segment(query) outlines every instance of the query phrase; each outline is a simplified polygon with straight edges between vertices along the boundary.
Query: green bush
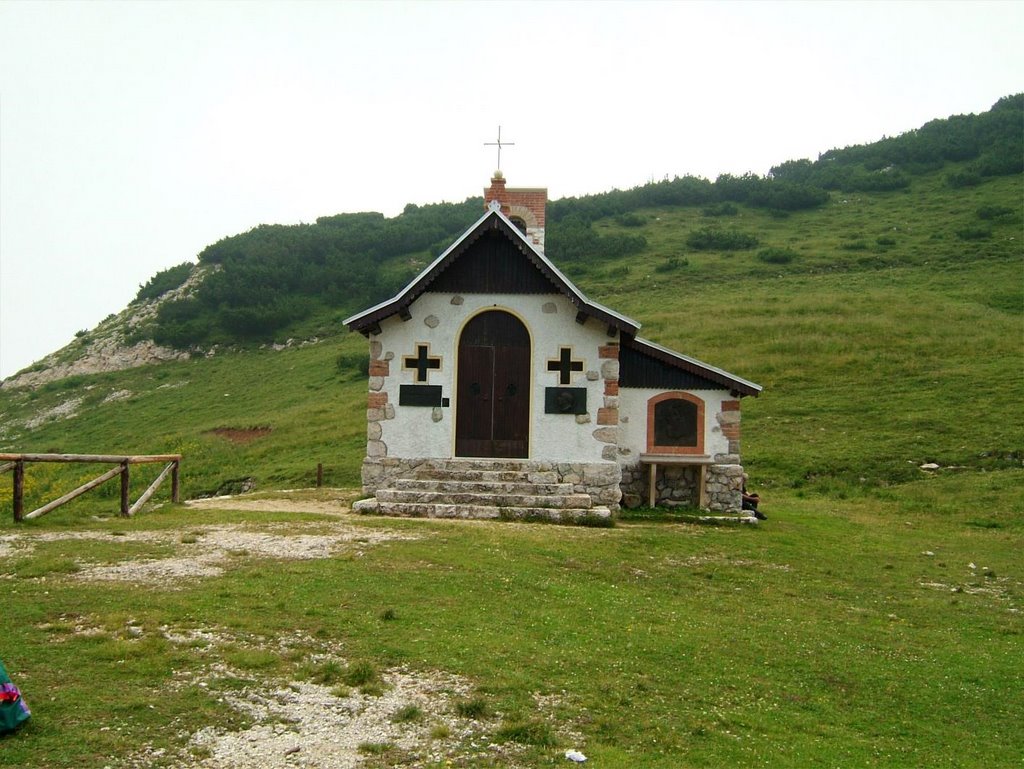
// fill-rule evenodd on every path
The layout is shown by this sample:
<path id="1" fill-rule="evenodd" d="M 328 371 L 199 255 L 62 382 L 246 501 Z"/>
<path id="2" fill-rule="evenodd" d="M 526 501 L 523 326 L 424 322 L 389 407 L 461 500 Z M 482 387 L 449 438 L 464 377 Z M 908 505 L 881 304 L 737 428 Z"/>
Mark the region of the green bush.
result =
<path id="1" fill-rule="evenodd" d="M 646 223 L 646 219 L 642 216 L 634 213 L 624 213 L 615 218 L 616 223 L 624 227 L 638 227 L 642 226 Z"/>
<path id="2" fill-rule="evenodd" d="M 735 230 L 723 230 L 712 227 L 695 230 L 687 238 L 687 245 L 697 250 L 721 250 L 725 251 L 753 249 L 760 243 L 755 236 Z"/>
<path id="3" fill-rule="evenodd" d="M 665 273 L 672 272 L 685 267 L 689 266 L 689 262 L 687 258 L 683 257 L 670 257 L 665 261 L 656 265 L 654 271 L 660 273 Z"/>
<path id="4" fill-rule="evenodd" d="M 158 297 L 183 285 L 190 275 L 194 266 L 191 262 L 184 262 L 159 272 L 155 275 L 145 284 L 140 286 L 134 301 L 137 302 Z"/>
<path id="5" fill-rule="evenodd" d="M 1006 206 L 990 205 L 986 205 L 978 208 L 976 212 L 979 219 L 986 220 L 993 220 L 1008 216 L 1014 213 L 1012 209 Z"/>
<path id="6" fill-rule="evenodd" d="M 977 186 L 982 182 L 982 177 L 978 172 L 971 170 L 950 173 L 946 177 L 946 182 L 949 187 L 956 189 Z"/>
<path id="7" fill-rule="evenodd" d="M 702 215 L 706 217 L 715 217 L 736 216 L 739 211 L 738 207 L 732 203 L 728 202 L 721 202 L 702 208 Z"/>
<path id="8" fill-rule="evenodd" d="M 796 252 L 784 247 L 772 247 L 761 250 L 757 253 L 757 257 L 760 261 L 771 264 L 786 264 L 791 262 L 797 256 Z"/>
<path id="9" fill-rule="evenodd" d="M 976 241 L 988 239 L 992 236 L 992 230 L 986 226 L 978 225 L 969 225 L 956 230 L 955 233 L 960 240 L 971 241 Z"/>
<path id="10" fill-rule="evenodd" d="M 336 370 L 339 375 L 348 376 L 352 376 L 357 374 L 367 378 L 369 367 L 369 358 L 367 354 L 363 353 L 341 353 L 336 360 Z"/>

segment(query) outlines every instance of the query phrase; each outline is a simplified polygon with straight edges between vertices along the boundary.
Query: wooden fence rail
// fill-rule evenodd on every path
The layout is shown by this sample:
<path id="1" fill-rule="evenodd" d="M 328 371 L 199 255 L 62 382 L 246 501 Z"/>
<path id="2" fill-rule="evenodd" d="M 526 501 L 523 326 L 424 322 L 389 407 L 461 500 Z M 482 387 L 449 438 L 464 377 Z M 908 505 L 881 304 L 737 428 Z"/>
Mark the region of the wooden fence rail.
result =
<path id="1" fill-rule="evenodd" d="M 72 500 L 116 476 L 121 476 L 120 512 L 123 517 L 132 516 L 150 499 L 169 474 L 171 475 L 171 497 L 173 502 L 180 502 L 179 481 L 179 470 L 182 456 L 177 454 L 157 455 L 96 455 L 74 454 L 20 454 L 0 453 L 0 473 L 13 471 L 13 514 L 15 522 L 39 517 Z M 101 463 L 118 465 L 94 479 L 53 501 L 28 513 L 24 514 L 24 488 L 25 464 L 33 462 L 70 463 Z M 165 468 L 134 504 L 130 505 L 130 465 L 135 464 L 148 464 L 167 463 Z"/>

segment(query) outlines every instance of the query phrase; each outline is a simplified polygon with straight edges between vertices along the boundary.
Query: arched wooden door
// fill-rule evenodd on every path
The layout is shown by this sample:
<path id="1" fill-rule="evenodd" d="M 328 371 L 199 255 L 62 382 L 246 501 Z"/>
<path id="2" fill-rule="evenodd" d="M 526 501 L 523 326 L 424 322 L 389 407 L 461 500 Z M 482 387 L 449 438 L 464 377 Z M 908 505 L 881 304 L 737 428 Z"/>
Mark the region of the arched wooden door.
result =
<path id="1" fill-rule="evenodd" d="M 521 321 L 508 312 L 493 310 L 477 315 L 465 326 L 459 339 L 456 426 L 456 456 L 526 458 L 529 450 L 530 386 L 530 340 L 528 331 Z"/>

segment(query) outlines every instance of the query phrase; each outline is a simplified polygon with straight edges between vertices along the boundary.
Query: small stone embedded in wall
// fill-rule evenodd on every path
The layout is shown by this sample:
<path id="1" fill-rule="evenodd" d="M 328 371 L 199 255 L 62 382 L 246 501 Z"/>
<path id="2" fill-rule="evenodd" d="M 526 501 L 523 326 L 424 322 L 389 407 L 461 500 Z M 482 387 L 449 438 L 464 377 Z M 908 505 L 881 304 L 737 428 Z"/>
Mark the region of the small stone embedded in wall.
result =
<path id="1" fill-rule="evenodd" d="M 601 374 L 604 379 L 609 380 L 619 380 L 619 361 L 615 359 L 604 360 L 601 366 Z"/>
<path id="2" fill-rule="evenodd" d="M 436 423 L 442 421 L 443 417 L 443 411 L 441 407 L 434 406 L 432 410 L 432 421 Z"/>
<path id="3" fill-rule="evenodd" d="M 456 306 L 464 304 L 464 298 L 460 295 L 453 295 L 450 301 L 451 304 Z"/>
<path id="4" fill-rule="evenodd" d="M 607 408 L 619 409 L 619 398 L 606 396 L 604 399 L 604 406 Z"/>
<path id="5" fill-rule="evenodd" d="M 591 419 L 589 414 L 586 413 L 582 414 L 577 414 L 575 418 L 577 424 L 585 424 L 590 423 Z"/>
<path id="6" fill-rule="evenodd" d="M 367 442 L 367 457 L 383 457 L 387 455 L 387 448 L 383 441 L 377 440 L 371 440 Z"/>
<path id="7" fill-rule="evenodd" d="M 381 357 L 383 349 L 382 347 L 382 343 L 374 340 L 370 342 L 369 347 L 369 355 L 371 360 L 379 359 Z"/>
<path id="8" fill-rule="evenodd" d="M 382 436 L 382 428 L 379 422 L 367 422 L 367 439 L 372 441 L 375 440 L 379 440 Z"/>
<path id="9" fill-rule="evenodd" d="M 541 306 L 542 312 L 545 314 L 557 314 L 557 306 L 552 302 L 547 302 Z"/>
<path id="10" fill-rule="evenodd" d="M 367 422 L 379 422 L 386 418 L 384 408 L 367 408 Z"/>
<path id="11" fill-rule="evenodd" d="M 617 459 L 617 455 L 618 453 L 616 447 L 612 445 L 607 445 L 602 448 L 602 459 L 613 461 Z"/>
<path id="12" fill-rule="evenodd" d="M 369 389 L 372 391 L 380 391 L 383 387 L 384 382 L 384 378 L 380 376 L 371 376 L 368 381 L 369 383 Z"/>
<path id="13" fill-rule="evenodd" d="M 433 315 L 428 315 L 424 320 L 425 325 L 431 328 L 436 328 L 440 322 L 437 316 Z"/>
<path id="14" fill-rule="evenodd" d="M 619 429 L 616 427 L 601 427 L 593 431 L 593 437 L 597 440 L 604 443 L 618 443 L 619 437 Z"/>
<path id="15" fill-rule="evenodd" d="M 586 379 L 589 381 L 597 381 L 600 377 L 600 373 L 597 371 L 591 370 L 586 372 Z"/>
<path id="16" fill-rule="evenodd" d="M 394 352 L 392 351 L 388 351 L 384 356 L 384 360 L 389 361 L 393 360 L 395 356 Z"/>
<path id="17" fill-rule="evenodd" d="M 389 403 L 384 407 L 384 417 L 389 420 L 395 418 L 395 408 L 393 404 Z"/>

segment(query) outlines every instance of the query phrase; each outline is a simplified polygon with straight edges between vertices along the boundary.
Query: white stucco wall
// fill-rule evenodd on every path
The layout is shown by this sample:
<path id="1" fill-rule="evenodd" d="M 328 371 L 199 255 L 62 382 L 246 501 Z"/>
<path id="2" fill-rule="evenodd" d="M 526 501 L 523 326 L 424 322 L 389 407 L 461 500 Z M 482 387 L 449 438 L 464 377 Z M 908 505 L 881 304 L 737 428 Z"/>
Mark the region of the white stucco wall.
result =
<path id="1" fill-rule="evenodd" d="M 725 390 L 685 390 L 679 391 L 645 388 L 620 388 L 620 420 L 621 438 L 620 447 L 628 449 L 630 453 L 623 455 L 623 462 L 635 462 L 641 453 L 645 453 L 647 445 L 647 404 L 651 398 L 669 392 L 685 392 L 704 400 L 704 454 L 713 458 L 717 454 L 728 454 L 729 439 L 724 435 L 717 416 L 721 411 L 721 402 L 737 400 Z"/>
<path id="2" fill-rule="evenodd" d="M 389 373 L 380 392 L 387 392 L 389 418 L 380 421 L 381 437 L 389 457 L 422 457 L 441 458 L 454 456 L 455 445 L 457 358 L 458 337 L 467 321 L 482 311 L 496 308 L 512 313 L 522 321 L 531 335 L 531 423 L 528 459 L 564 462 L 602 462 L 602 449 L 608 445 L 593 438 L 599 408 L 604 407 L 604 381 L 600 374 L 604 360 L 598 359 L 598 347 L 618 340 L 607 335 L 607 327 L 592 318 L 582 325 L 576 322 L 576 308 L 561 294 L 527 295 L 425 293 L 410 306 L 411 320 L 403 321 L 397 314 L 381 322 L 381 334 L 369 338 L 382 344 L 381 358 L 389 359 Z M 573 373 L 569 387 L 586 387 L 589 422 L 580 424 L 574 415 L 544 413 L 545 386 L 560 386 L 558 371 L 547 371 L 548 359 L 556 359 L 562 346 L 572 346 L 572 359 L 583 361 L 583 371 Z M 402 358 L 415 355 L 417 345 L 428 344 L 430 356 L 442 356 L 441 369 L 429 371 L 427 384 L 442 386 L 442 397 L 450 399 L 450 406 L 439 410 L 428 407 L 399 407 L 400 384 L 415 384 L 415 370 L 403 370 Z"/>

